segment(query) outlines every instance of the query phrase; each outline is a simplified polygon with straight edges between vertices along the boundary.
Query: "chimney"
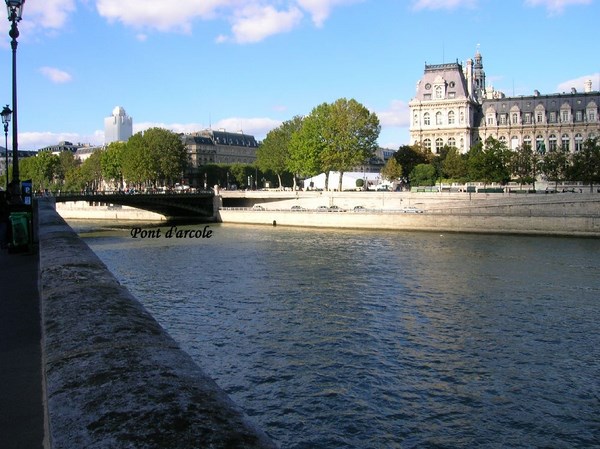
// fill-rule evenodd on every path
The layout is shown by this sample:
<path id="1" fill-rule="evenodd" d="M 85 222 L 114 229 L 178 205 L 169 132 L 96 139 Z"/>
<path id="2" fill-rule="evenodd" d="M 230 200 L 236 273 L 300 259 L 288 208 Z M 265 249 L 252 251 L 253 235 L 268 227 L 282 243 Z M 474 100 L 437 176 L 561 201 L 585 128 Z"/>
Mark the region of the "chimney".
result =
<path id="1" fill-rule="evenodd" d="M 591 80 L 587 80 L 584 85 L 584 91 L 585 93 L 589 93 L 592 92 L 592 82 Z"/>

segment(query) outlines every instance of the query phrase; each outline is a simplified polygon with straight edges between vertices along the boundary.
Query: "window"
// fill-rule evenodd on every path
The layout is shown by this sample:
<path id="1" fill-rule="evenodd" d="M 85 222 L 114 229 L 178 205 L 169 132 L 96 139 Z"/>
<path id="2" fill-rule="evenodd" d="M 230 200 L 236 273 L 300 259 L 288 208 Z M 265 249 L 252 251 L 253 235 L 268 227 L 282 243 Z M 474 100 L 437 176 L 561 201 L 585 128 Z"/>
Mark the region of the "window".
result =
<path id="1" fill-rule="evenodd" d="M 549 122 L 551 123 L 555 123 L 556 121 L 556 112 L 550 112 L 549 117 Z"/>
<path id="2" fill-rule="evenodd" d="M 486 121 L 487 125 L 494 125 L 495 119 L 495 114 L 491 113 L 489 113 L 488 112 Z"/>
<path id="3" fill-rule="evenodd" d="M 423 116 L 425 126 L 426 125 L 430 125 L 430 114 L 427 112 L 425 112 Z"/>
<path id="4" fill-rule="evenodd" d="M 568 122 L 569 122 L 569 111 L 567 110 L 562 110 L 561 113 L 561 122 L 565 123 Z"/>
<path id="5" fill-rule="evenodd" d="M 570 143 L 570 139 L 568 134 L 563 134 L 561 138 L 561 145 L 564 151 L 569 151 Z"/>
<path id="6" fill-rule="evenodd" d="M 438 99 L 442 99 L 443 97 L 443 93 L 442 86 L 436 86 L 435 89 L 435 98 Z"/>
<path id="7" fill-rule="evenodd" d="M 506 114 L 501 114 L 500 117 L 500 124 L 502 125 L 506 125 L 507 123 L 507 118 Z"/>
<path id="8" fill-rule="evenodd" d="M 512 116 L 512 123 L 514 124 L 518 124 L 518 115 L 517 113 L 513 113 Z"/>
<path id="9" fill-rule="evenodd" d="M 435 142 L 436 147 L 435 150 L 436 154 L 439 154 L 443 147 L 443 139 L 441 138 L 437 138 Z"/>
<path id="10" fill-rule="evenodd" d="M 530 124 L 531 122 L 531 115 L 530 113 L 526 113 L 524 116 L 524 123 L 526 124 Z"/>
<path id="11" fill-rule="evenodd" d="M 436 111 L 436 125 L 442 125 L 442 114 L 439 110 L 437 113 Z"/>
<path id="12" fill-rule="evenodd" d="M 524 136 L 523 141 L 524 145 L 526 145 L 530 147 L 531 149 L 532 140 L 530 136 Z"/>
<path id="13" fill-rule="evenodd" d="M 448 123 L 449 125 L 453 125 L 455 122 L 455 115 L 454 111 L 449 111 L 448 114 Z"/>
<path id="14" fill-rule="evenodd" d="M 455 92 L 449 92 L 448 94 L 448 98 L 452 99 L 455 98 L 456 95 Z"/>
<path id="15" fill-rule="evenodd" d="M 556 151 L 557 149 L 557 139 L 556 135 L 552 134 L 549 137 L 549 151 Z"/>
<path id="16" fill-rule="evenodd" d="M 460 123 L 464 123 L 464 113 L 462 110 L 460 113 Z"/>
<path id="17" fill-rule="evenodd" d="M 583 115 L 582 111 L 576 111 L 575 121 L 580 122 L 583 120 Z"/>
<path id="18" fill-rule="evenodd" d="M 418 124 L 418 115 L 416 112 L 414 115 L 413 124 L 416 125 Z"/>
<path id="19" fill-rule="evenodd" d="M 596 121 L 596 117 L 595 112 L 590 110 L 587 115 L 589 123 L 590 122 L 594 122 Z"/>
<path id="20" fill-rule="evenodd" d="M 543 113 L 540 111 L 539 110 L 536 114 L 536 122 L 538 123 L 542 123 L 543 121 Z"/>
<path id="21" fill-rule="evenodd" d="M 575 151 L 581 151 L 583 147 L 583 139 L 582 135 L 578 133 L 575 137 Z"/>
<path id="22" fill-rule="evenodd" d="M 427 93 L 429 94 L 424 94 L 424 100 L 431 100 L 431 94 Z"/>
<path id="23" fill-rule="evenodd" d="M 456 142 L 455 138 L 452 137 L 448 139 L 448 146 L 451 147 L 456 147 Z"/>
<path id="24" fill-rule="evenodd" d="M 423 144 L 425 148 L 426 149 L 431 150 L 431 140 L 429 139 L 424 139 Z"/>

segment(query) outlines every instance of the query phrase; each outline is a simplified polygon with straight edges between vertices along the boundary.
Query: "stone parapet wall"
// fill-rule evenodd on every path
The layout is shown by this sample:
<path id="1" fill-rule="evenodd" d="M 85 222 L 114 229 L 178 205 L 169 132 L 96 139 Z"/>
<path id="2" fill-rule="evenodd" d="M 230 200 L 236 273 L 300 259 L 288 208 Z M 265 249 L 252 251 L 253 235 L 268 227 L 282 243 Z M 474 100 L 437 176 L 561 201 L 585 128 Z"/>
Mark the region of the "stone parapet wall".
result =
<path id="1" fill-rule="evenodd" d="M 135 448 L 139 449 L 162 448 L 276 448 L 275 443 L 254 426 L 212 379 L 208 377 L 163 329 L 143 307 L 114 277 L 97 257 L 56 212 L 51 201 L 40 199 L 38 216 L 40 269 L 39 280 L 42 314 L 42 346 L 48 433 L 48 447 L 52 449 L 72 448 L 101 449 Z"/>

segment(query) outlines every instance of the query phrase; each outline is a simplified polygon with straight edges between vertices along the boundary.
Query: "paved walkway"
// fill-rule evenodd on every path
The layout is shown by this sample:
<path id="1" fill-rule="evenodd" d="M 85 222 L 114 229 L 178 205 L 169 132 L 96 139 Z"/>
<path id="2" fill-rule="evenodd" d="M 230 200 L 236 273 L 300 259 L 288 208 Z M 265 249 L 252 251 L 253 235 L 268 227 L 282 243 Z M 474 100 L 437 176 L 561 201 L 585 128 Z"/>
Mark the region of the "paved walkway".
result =
<path id="1" fill-rule="evenodd" d="M 41 359 L 41 334 L 40 311 L 38 288 L 38 254 L 9 254 L 6 249 L 0 249 L 0 449 L 37 449 L 43 447 L 44 428 L 43 421 Z"/>

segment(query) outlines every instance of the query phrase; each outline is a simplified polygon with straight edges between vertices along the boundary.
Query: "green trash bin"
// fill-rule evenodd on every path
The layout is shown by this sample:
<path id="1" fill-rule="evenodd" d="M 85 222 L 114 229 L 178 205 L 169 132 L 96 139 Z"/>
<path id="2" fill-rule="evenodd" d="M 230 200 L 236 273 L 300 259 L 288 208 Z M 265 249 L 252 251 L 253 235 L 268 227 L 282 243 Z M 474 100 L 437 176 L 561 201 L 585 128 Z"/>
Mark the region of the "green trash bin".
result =
<path id="1" fill-rule="evenodd" d="M 20 249 L 28 247 L 30 243 L 30 229 L 29 225 L 30 221 L 30 213 L 26 212 L 14 212 L 9 215 L 10 231 L 11 236 L 9 244 L 14 249 Z"/>

